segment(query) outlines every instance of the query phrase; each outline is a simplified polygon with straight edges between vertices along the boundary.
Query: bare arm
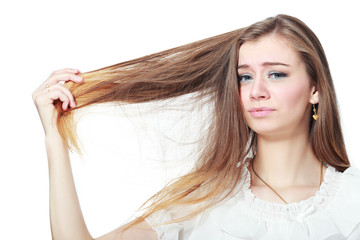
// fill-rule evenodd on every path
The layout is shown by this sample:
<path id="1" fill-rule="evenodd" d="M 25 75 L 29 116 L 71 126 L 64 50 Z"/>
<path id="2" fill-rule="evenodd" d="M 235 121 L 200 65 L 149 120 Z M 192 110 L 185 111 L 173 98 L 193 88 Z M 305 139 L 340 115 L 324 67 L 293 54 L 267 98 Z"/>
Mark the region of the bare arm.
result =
<path id="1" fill-rule="evenodd" d="M 65 69 L 54 72 L 48 80 L 33 93 L 33 99 L 39 113 L 45 132 L 45 141 L 49 167 L 50 195 L 50 217 L 52 236 L 53 239 L 68 240 L 72 239 L 81 240 L 93 240 L 86 226 L 81 210 L 73 178 L 68 150 L 57 129 L 55 119 L 52 114 L 56 113 L 53 102 L 58 99 L 63 102 L 62 106 L 64 110 L 70 107 L 75 107 L 75 101 L 70 91 L 58 82 L 63 81 L 67 81 L 82 82 L 81 78 L 77 76 L 79 70 L 69 69 Z M 138 224 L 123 232 L 125 226 L 117 229 L 97 239 L 100 240 L 123 240 L 138 239 L 157 240 L 156 234 L 146 222 L 143 221 Z"/>

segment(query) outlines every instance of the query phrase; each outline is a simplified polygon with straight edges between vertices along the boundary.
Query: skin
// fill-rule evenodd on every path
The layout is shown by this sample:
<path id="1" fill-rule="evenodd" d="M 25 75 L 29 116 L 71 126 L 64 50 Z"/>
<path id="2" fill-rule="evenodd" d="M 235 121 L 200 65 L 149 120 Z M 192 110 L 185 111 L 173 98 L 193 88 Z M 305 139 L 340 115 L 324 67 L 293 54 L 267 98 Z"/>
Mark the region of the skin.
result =
<path id="1" fill-rule="evenodd" d="M 319 188 L 321 164 L 312 151 L 309 133 L 309 123 L 313 104 L 319 103 L 318 92 L 307 75 L 305 65 L 297 52 L 291 48 L 286 40 L 275 34 L 270 34 L 255 41 L 245 42 L 239 49 L 238 73 L 240 84 L 240 99 L 247 123 L 251 129 L 257 133 L 257 141 L 258 147 L 257 154 L 254 160 L 254 167 L 257 173 L 285 199 L 288 203 L 301 201 L 314 195 Z M 251 190 L 256 197 L 272 202 L 283 203 L 281 199 L 268 187 L 253 174 L 250 167 L 252 178 Z M 271 111 L 250 113 L 252 108 L 268 107 Z"/>
<path id="2" fill-rule="evenodd" d="M 91 240 L 93 239 L 88 230 L 85 223 L 74 184 L 68 150 L 61 137 L 57 129 L 55 118 L 53 118 L 53 114 L 57 115 L 57 111 L 53 106 L 54 101 L 59 99 L 62 103 L 62 107 L 64 110 L 71 107 L 75 107 L 76 103 L 71 92 L 60 83 L 62 81 L 72 81 L 78 84 L 84 80 L 77 75 L 81 72 L 76 69 L 68 69 L 68 68 L 53 72 L 47 80 L 33 92 L 33 100 L 37 108 L 45 133 L 45 141 L 49 168 L 50 204 L 50 220 L 53 239 L 70 240 L 70 239 L 83 240 Z M 127 226 L 122 226 L 107 234 L 98 238 L 100 240 L 130 240 L 134 239 L 143 240 L 157 240 L 157 235 L 145 221 L 141 221 L 140 223 L 123 232 L 123 229 Z"/>
<path id="3" fill-rule="evenodd" d="M 320 164 L 312 152 L 309 139 L 309 117 L 312 105 L 318 102 L 318 93 L 307 77 L 304 64 L 295 51 L 290 48 L 284 40 L 275 35 L 270 35 L 255 41 L 246 43 L 240 48 L 238 73 L 241 78 L 240 99 L 248 125 L 258 134 L 258 152 L 254 163 L 256 171 L 289 202 L 298 201 L 309 197 L 318 189 Z M 74 184 L 68 150 L 57 129 L 53 115 L 57 113 L 53 103 L 57 100 L 61 100 L 63 110 L 77 106 L 74 98 L 70 91 L 61 84 L 62 80 L 80 83 L 84 80 L 77 75 L 81 72 L 76 69 L 62 69 L 52 73 L 50 77 L 33 92 L 33 100 L 36 106 L 44 129 L 49 168 L 50 198 L 50 219 L 53 239 L 67 239 L 88 240 L 93 239 L 86 226 L 81 210 Z M 132 239 L 143 240 L 157 240 L 157 235 L 144 220 L 126 231 L 121 231 L 127 226 L 123 226 L 96 239 L 103 240 L 128 240 Z M 265 200 L 282 203 L 277 196 L 257 179 L 253 177 L 251 189 L 256 196 Z M 265 106 L 274 110 L 262 117 L 252 115 L 248 110 L 252 108 Z M 270 62 L 284 63 L 289 66 L 263 64 Z M 288 74 L 287 75 L 275 74 L 274 71 Z"/>

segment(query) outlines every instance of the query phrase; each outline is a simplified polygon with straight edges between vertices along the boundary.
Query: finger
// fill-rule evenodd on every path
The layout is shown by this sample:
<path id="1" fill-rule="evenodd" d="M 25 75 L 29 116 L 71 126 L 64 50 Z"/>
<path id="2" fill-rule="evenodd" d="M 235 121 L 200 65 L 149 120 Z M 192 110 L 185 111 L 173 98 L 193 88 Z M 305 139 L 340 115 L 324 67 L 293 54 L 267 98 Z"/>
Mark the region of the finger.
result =
<path id="1" fill-rule="evenodd" d="M 49 97 L 51 100 L 53 102 L 57 100 L 60 100 L 62 102 L 62 106 L 63 110 L 67 110 L 68 106 L 69 106 L 70 100 L 67 94 L 66 94 L 60 89 L 55 89 L 50 92 L 49 93 Z"/>
<path id="2" fill-rule="evenodd" d="M 53 71 L 50 76 L 53 75 L 55 75 L 63 73 L 71 73 L 76 74 L 80 73 L 79 69 L 73 68 L 63 68 L 65 69 L 61 69 Z"/>
<path id="3" fill-rule="evenodd" d="M 70 101 L 69 103 L 72 108 L 76 107 L 76 104 L 75 99 L 73 95 L 69 89 L 60 84 L 57 84 L 59 85 L 55 85 L 66 95 L 67 95 L 67 96 Z"/>
<path id="4" fill-rule="evenodd" d="M 70 90 L 62 85 L 63 84 L 58 83 L 58 84 L 52 86 L 48 88 L 49 93 L 50 92 L 54 90 L 56 91 L 60 91 L 64 94 L 66 95 L 69 100 L 68 104 L 73 108 L 76 107 L 76 103 L 73 95 Z"/>
<path id="5" fill-rule="evenodd" d="M 56 70 L 51 73 L 47 80 L 48 81 L 49 79 L 53 79 L 60 75 L 67 74 L 65 73 L 70 74 L 74 74 L 76 75 L 80 73 L 79 69 L 71 68 L 63 68 L 65 69 Z M 51 81 L 50 83 L 52 83 Z"/>
<path id="6" fill-rule="evenodd" d="M 68 101 L 64 101 L 62 104 L 62 108 L 64 111 L 67 110 L 69 103 Z"/>
<path id="7" fill-rule="evenodd" d="M 83 78 L 82 77 L 72 73 L 65 72 L 63 73 L 58 73 L 50 76 L 47 81 L 45 81 L 44 85 L 47 86 L 49 86 L 60 82 L 63 81 L 67 82 L 68 81 L 72 81 L 78 83 L 82 82 L 83 80 Z M 49 85 L 46 85 L 47 84 Z"/>

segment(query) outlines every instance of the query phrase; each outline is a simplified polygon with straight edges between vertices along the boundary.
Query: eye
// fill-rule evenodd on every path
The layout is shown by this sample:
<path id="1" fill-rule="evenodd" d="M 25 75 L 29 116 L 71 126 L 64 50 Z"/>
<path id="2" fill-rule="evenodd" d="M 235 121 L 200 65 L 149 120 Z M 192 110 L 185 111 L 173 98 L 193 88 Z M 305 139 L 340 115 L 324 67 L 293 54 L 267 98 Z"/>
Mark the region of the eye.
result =
<path id="1" fill-rule="evenodd" d="M 253 79 L 251 75 L 249 74 L 241 74 L 243 75 L 238 75 L 238 82 L 241 83 L 245 83 Z"/>
<path id="2" fill-rule="evenodd" d="M 268 76 L 269 79 L 278 79 L 283 78 L 288 76 L 288 74 L 280 72 L 270 72 Z"/>

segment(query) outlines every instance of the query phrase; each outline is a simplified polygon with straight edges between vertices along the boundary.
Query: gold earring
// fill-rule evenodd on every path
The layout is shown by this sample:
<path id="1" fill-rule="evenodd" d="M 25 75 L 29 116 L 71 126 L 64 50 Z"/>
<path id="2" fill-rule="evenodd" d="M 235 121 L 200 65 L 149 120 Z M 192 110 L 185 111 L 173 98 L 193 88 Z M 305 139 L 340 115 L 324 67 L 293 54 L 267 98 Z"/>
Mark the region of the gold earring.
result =
<path id="1" fill-rule="evenodd" d="M 313 104 L 313 110 L 314 114 L 312 116 L 315 121 L 318 119 L 318 115 L 316 111 L 315 104 Z"/>

